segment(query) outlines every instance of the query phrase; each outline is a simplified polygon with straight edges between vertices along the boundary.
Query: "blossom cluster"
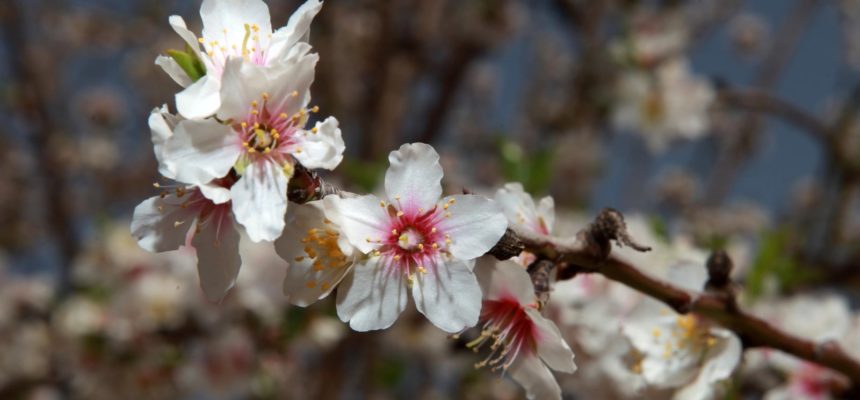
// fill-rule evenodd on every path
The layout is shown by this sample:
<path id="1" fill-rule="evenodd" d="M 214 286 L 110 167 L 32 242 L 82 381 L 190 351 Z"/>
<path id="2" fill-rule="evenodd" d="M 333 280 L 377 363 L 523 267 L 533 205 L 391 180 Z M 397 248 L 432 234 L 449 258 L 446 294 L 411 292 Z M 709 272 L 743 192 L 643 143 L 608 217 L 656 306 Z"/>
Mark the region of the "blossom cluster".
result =
<path id="1" fill-rule="evenodd" d="M 319 58 L 308 40 L 311 22 L 323 6 L 319 0 L 309 0 L 295 11 L 286 26 L 273 31 L 267 5 L 259 0 L 204 0 L 200 12 L 203 28 L 199 37 L 176 15 L 168 20 L 186 47 L 158 57 L 155 62 L 183 89 L 175 95 L 176 115 L 165 105 L 152 111 L 149 122 L 158 170 L 166 182 L 154 185 L 162 192 L 137 206 L 131 225 L 132 235 L 143 249 L 158 253 L 178 250 L 195 255 L 200 286 L 207 299 L 218 304 L 248 275 L 268 282 L 283 277 L 280 293 L 249 290 L 238 293 L 262 319 L 277 320 L 278 310 L 287 304 L 304 308 L 333 294 L 337 317 L 356 332 L 392 328 L 411 303 L 431 324 L 452 337 L 467 339 L 466 347 L 484 355 L 475 365 L 506 373 L 524 387 L 530 399 L 561 398 L 562 388 L 552 371 L 570 374 L 577 371 L 572 347 L 582 349 L 591 367 L 574 375 L 614 382 L 612 388 L 627 396 L 654 390 L 681 399 L 715 398 L 743 361 L 740 337 L 696 314 L 680 315 L 660 303 L 594 276 L 582 276 L 557 286 L 549 304 L 527 271 L 538 257 L 525 251 L 507 262 L 485 256 L 509 229 L 548 239 L 554 237 L 555 206 L 550 196 L 536 202 L 519 183 L 508 183 L 491 198 L 474 193 L 443 195 L 443 171 L 437 151 L 427 143 L 406 143 L 390 153 L 381 194 L 318 193 L 311 202 L 293 203 L 287 193 L 296 171 L 336 170 L 347 149 L 336 117 L 317 118 L 319 107 L 311 105 L 311 88 Z M 639 41 L 618 52 L 619 59 L 630 63 L 629 73 L 618 80 L 620 100 L 615 111 L 617 125 L 645 127 L 653 150 L 661 150 L 676 136 L 697 137 L 707 128 L 707 110 L 714 96 L 711 87 L 689 74 L 687 62 L 678 56 L 686 34 L 671 27 L 655 34 L 645 19 Z M 130 271 L 140 298 L 116 303 L 119 310 L 109 310 L 87 298 L 69 300 L 57 318 L 66 330 L 84 338 L 100 331 L 106 315 L 125 320 L 109 333 L 110 339 L 127 340 L 131 333 L 166 327 L 185 330 L 184 307 L 215 307 L 181 300 L 194 294 L 171 289 L 182 285 L 167 275 Z M 673 251 L 651 253 L 652 272 L 685 289 L 701 292 L 705 283 L 705 253 L 682 240 L 669 246 Z M 803 383 L 820 377 L 787 364 Z M 258 256 L 268 253 L 280 261 L 270 266 Z M 256 256 L 240 247 L 260 246 Z M 243 337 L 240 346 L 253 346 Z"/>
<path id="2" fill-rule="evenodd" d="M 188 29 L 182 17 L 170 17 L 170 24 L 185 42 L 185 51 L 170 51 L 155 61 L 183 90 L 176 94 L 177 114 L 171 114 L 166 105 L 152 111 L 149 122 L 160 175 L 175 183 L 155 185 L 164 191 L 137 206 L 130 229 L 142 248 L 156 253 L 188 247 L 196 254 L 200 285 L 208 299 L 220 302 L 235 284 L 240 270 L 261 268 L 238 252 L 242 236 L 255 243 L 272 243 L 274 251 L 289 265 L 283 285 L 284 300 L 305 307 L 337 291 L 337 316 L 357 332 L 390 328 L 413 298 L 415 308 L 439 329 L 454 334 L 480 324 L 484 327 L 480 341 L 492 339 L 493 355 L 485 363 L 507 370 L 533 394 L 561 393 L 542 361 L 555 370 L 574 372 L 573 355 L 552 323 L 540 316 L 528 276 L 518 265 L 476 267 L 476 259 L 489 251 L 504 234 L 509 224 L 501 206 L 491 198 L 470 194 L 442 196 L 443 171 L 435 148 L 423 143 L 405 144 L 390 154 L 383 196 L 335 194 L 303 204 L 291 204 L 286 192 L 295 170 L 336 169 L 346 148 L 336 119 L 332 116 L 308 126 L 319 107 L 309 107 L 317 57 L 308 41 L 310 22 L 323 6 L 318 0 L 309 0 L 294 13 L 285 27 L 272 31 L 267 5 L 260 1 L 205 0 L 200 8 L 203 28 L 200 38 Z"/>

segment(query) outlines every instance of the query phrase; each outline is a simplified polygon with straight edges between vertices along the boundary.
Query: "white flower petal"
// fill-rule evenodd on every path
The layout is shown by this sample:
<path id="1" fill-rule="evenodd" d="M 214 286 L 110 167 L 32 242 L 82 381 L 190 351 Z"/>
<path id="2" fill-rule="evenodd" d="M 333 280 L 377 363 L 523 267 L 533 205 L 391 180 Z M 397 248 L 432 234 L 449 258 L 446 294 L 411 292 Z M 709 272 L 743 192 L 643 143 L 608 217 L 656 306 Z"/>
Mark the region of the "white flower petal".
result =
<path id="1" fill-rule="evenodd" d="M 536 355 L 524 355 L 517 358 L 514 362 L 507 370 L 511 377 L 521 385 L 526 391 L 528 400 L 540 400 L 561 399 L 561 390 L 556 380 L 550 371 Z"/>
<path id="2" fill-rule="evenodd" d="M 286 26 L 274 31 L 267 56 L 268 61 L 279 61 L 284 59 L 287 55 L 286 53 L 300 41 L 305 42 L 308 40 L 310 25 L 313 19 L 322 7 L 322 3 L 318 0 L 308 0 L 292 14 Z"/>
<path id="3" fill-rule="evenodd" d="M 543 317 L 537 309 L 529 307 L 524 310 L 534 324 L 537 330 L 536 341 L 537 339 L 537 351 L 540 358 L 551 368 L 557 371 L 569 373 L 575 372 L 577 367 L 574 361 L 574 355 L 572 351 L 553 322 Z"/>
<path id="4" fill-rule="evenodd" d="M 195 50 L 199 50 L 199 44 L 196 35 L 188 29 L 184 20 L 181 16 L 174 15 L 169 17 L 169 23 L 177 34 L 185 41 L 188 46 Z"/>
<path id="5" fill-rule="evenodd" d="M 241 259 L 239 253 L 239 234 L 235 228 L 228 212 L 221 212 L 209 220 L 200 231 L 195 234 L 192 243 L 196 251 L 198 262 L 198 271 L 201 287 L 208 300 L 217 302 L 221 300 L 235 283 L 241 264 Z"/>
<path id="6" fill-rule="evenodd" d="M 450 204 L 448 210 L 450 217 L 444 219 L 439 225 L 441 230 L 450 236 L 451 241 L 450 250 L 452 255 L 457 258 L 465 260 L 474 259 L 484 254 L 492 248 L 504 234 L 508 226 L 508 222 L 497 203 L 482 196 L 470 195 L 457 195 L 447 197 L 442 200 L 443 204 Z M 453 199 L 453 203 L 448 202 Z"/>
<path id="7" fill-rule="evenodd" d="M 231 196 L 233 203 L 233 211 L 238 222 L 244 227 L 252 241 L 273 241 L 280 236 L 285 225 L 284 218 L 287 208 L 287 187 L 289 180 L 280 166 L 271 161 L 264 159 L 249 163 L 242 176 L 231 188 Z"/>
<path id="8" fill-rule="evenodd" d="M 407 288 L 401 272 L 382 263 L 380 257 L 374 257 L 363 262 L 356 263 L 351 274 L 347 275 L 339 286 L 337 296 L 337 314 L 343 322 L 349 321 L 350 327 L 357 331 L 368 331 L 388 328 L 394 323 L 407 304 Z"/>
<path id="9" fill-rule="evenodd" d="M 269 83 L 267 76 L 263 69 L 249 62 L 245 62 L 241 57 L 230 57 L 225 64 L 223 74 L 221 78 L 220 106 L 217 110 L 218 117 L 223 120 L 229 120 L 244 121 L 250 112 L 252 101 L 260 101 L 263 93 L 267 91 L 267 87 Z"/>
<path id="10" fill-rule="evenodd" d="M 277 63 L 267 69 L 268 88 L 270 92 L 269 107 L 275 114 L 282 113 L 292 116 L 307 106 L 310 101 L 310 87 L 315 77 L 315 67 L 319 59 L 318 54 L 305 54 L 293 62 Z"/>
<path id="11" fill-rule="evenodd" d="M 447 332 L 454 333 L 477 324 L 481 308 L 481 290 L 470 267 L 461 261 L 455 260 L 445 263 L 440 259 L 436 265 L 425 265 L 427 273 L 416 273 L 412 291 L 417 310 L 425 315 L 434 325 Z"/>
<path id="12" fill-rule="evenodd" d="M 199 185 L 206 184 L 213 180 L 226 176 L 242 152 L 241 141 L 231 128 L 212 120 L 187 120 L 181 122 L 176 128 L 173 136 L 164 147 L 164 160 L 168 170 L 175 172 L 175 179 L 181 182 Z"/>
<path id="13" fill-rule="evenodd" d="M 742 354 L 742 345 L 739 338 L 732 332 L 721 328 L 713 328 L 710 332 L 717 340 L 716 344 L 707 350 L 706 359 L 703 364 L 698 376 L 693 382 L 680 390 L 673 397 L 680 400 L 704 400 L 712 398 L 715 386 L 719 382 L 729 378 L 740 362 Z"/>
<path id="14" fill-rule="evenodd" d="M 497 300 L 513 296 L 522 306 L 536 304 L 536 299 L 532 282 L 524 267 L 512 261 L 498 261 L 491 256 L 485 256 L 477 259 L 474 271 L 483 293 L 483 298 L 487 300 Z"/>
<path id="15" fill-rule="evenodd" d="M 325 201 L 326 215 L 333 220 L 337 219 L 342 230 L 351 244 L 357 248 L 363 253 L 368 253 L 380 245 L 367 240 L 379 240 L 389 233 L 385 231 L 385 224 L 388 218 L 384 208 L 380 206 L 380 199 L 370 194 L 358 197 L 342 199 L 336 196 L 328 196 Z"/>
<path id="16" fill-rule="evenodd" d="M 344 142 L 341 136 L 341 131 L 338 126 L 338 121 L 333 117 L 329 117 L 322 122 L 317 122 L 315 126 L 316 132 L 310 131 L 304 131 L 302 136 L 298 136 L 298 144 L 303 151 L 292 154 L 304 167 L 311 169 L 317 169 L 321 168 L 325 169 L 332 170 L 341 162 L 345 148 Z"/>
<path id="17" fill-rule="evenodd" d="M 222 204 L 230 201 L 231 197 L 230 189 L 225 187 L 210 183 L 198 186 L 198 187 L 203 195 L 210 200 L 215 204 Z"/>
<path id="18" fill-rule="evenodd" d="M 189 227 L 194 223 L 195 212 L 179 206 L 180 201 L 172 194 L 164 197 L 154 196 L 142 202 L 135 208 L 131 225 L 131 233 L 141 247 L 149 252 L 161 252 L 175 250 L 184 244 Z"/>
<path id="19" fill-rule="evenodd" d="M 250 27 L 256 24 L 259 29 L 258 36 L 262 39 L 266 39 L 272 32 L 271 21 L 268 7 L 262 0 L 204 0 L 200 10 L 200 14 L 203 24 L 202 35 L 207 43 L 211 41 L 217 41 L 226 45 L 233 44 L 241 44 L 246 36 L 246 23 Z"/>
<path id="20" fill-rule="evenodd" d="M 192 84 L 193 82 L 191 78 L 187 74 L 172 57 L 160 55 L 155 59 L 155 64 L 162 68 L 177 84 L 184 88 Z"/>
<path id="21" fill-rule="evenodd" d="M 168 140 L 172 137 L 176 125 L 181 121 L 180 117 L 170 114 L 166 105 L 161 106 L 163 107 L 153 109 L 148 120 L 148 124 L 150 128 L 155 157 L 158 162 L 161 175 L 169 179 L 175 179 L 175 172 L 170 170 L 164 162 L 164 146 Z"/>
<path id="22" fill-rule="evenodd" d="M 443 171 L 439 161 L 439 155 L 432 146 L 422 143 L 403 144 L 397 151 L 391 152 L 389 156 L 390 166 L 385 175 L 385 190 L 389 199 L 393 199 L 397 196 L 401 196 L 401 203 L 405 209 L 415 210 L 422 208 L 426 210 L 431 209 L 440 198 L 442 193 L 441 180 L 443 176 Z"/>
<path id="23" fill-rule="evenodd" d="M 175 96 L 176 105 L 180 114 L 186 118 L 191 119 L 202 119 L 214 115 L 220 106 L 221 98 L 219 91 L 221 87 L 220 81 L 208 74 L 207 74 L 186 88 Z"/>
<path id="24" fill-rule="evenodd" d="M 708 278 L 707 271 L 704 265 L 682 261 L 670 269 L 667 279 L 672 283 L 688 290 L 697 291 L 702 291 Z"/>
<path id="25" fill-rule="evenodd" d="M 334 259 L 323 249 L 319 250 L 316 258 L 310 258 L 304 248 L 308 245 L 302 241 L 308 235 L 309 230 L 318 230 L 320 235 L 328 235 L 328 230 L 335 230 L 336 226 L 324 223 L 325 217 L 322 208 L 322 201 L 317 201 L 305 204 L 290 204 L 286 218 L 286 225 L 283 235 L 275 241 L 275 248 L 280 257 L 287 261 L 290 265 L 283 286 L 283 291 L 292 305 L 307 306 L 327 296 L 351 269 L 352 258 L 347 258 L 345 262 Z M 313 266 L 318 262 L 324 267 L 318 270 Z M 335 242 L 335 247 L 340 244 Z"/>
<path id="26" fill-rule="evenodd" d="M 538 217 L 542 219 L 546 228 L 550 232 L 552 232 L 554 225 L 555 216 L 554 201 L 552 197 L 546 196 L 540 200 L 537 207 L 537 211 Z"/>

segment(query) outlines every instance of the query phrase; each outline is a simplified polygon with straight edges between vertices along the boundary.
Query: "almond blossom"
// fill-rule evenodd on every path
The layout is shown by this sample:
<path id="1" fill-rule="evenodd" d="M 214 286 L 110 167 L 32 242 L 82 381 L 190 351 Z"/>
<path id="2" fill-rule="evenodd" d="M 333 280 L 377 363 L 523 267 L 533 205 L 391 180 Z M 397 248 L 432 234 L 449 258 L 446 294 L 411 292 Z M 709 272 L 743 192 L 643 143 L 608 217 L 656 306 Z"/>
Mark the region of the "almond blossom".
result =
<path id="1" fill-rule="evenodd" d="M 478 262 L 475 271 L 483 293 L 483 301 L 479 324 L 483 327 L 480 336 L 467 345 L 477 351 L 483 344 L 490 342 L 490 355 L 475 367 L 489 366 L 494 370 L 508 371 L 513 379 L 525 388 L 529 399 L 561 399 L 561 389 L 549 369 L 573 374 L 576 370 L 573 353 L 554 324 L 540 314 L 531 280 L 523 267 L 511 261 L 499 262 L 485 258 Z"/>
<path id="2" fill-rule="evenodd" d="M 237 57 L 259 66 L 269 66 L 295 59 L 308 53 L 310 45 L 306 43 L 311 21 L 323 6 L 319 0 L 307 0 L 290 18 L 287 25 L 273 32 L 268 7 L 262 0 L 204 0 L 200 12 L 203 24 L 202 37 L 198 37 L 188 29 L 182 17 L 174 15 L 169 18 L 171 26 L 193 51 L 205 68 L 207 73 L 195 82 L 172 57 L 160 56 L 155 60 L 184 90 L 176 95 L 176 101 L 179 111 L 184 117 L 197 119 L 211 116 L 219 109 L 222 99 L 219 92 L 222 85 L 222 78 L 229 58 Z"/>
<path id="3" fill-rule="evenodd" d="M 531 195 L 525 192 L 521 183 L 515 182 L 506 184 L 496 192 L 495 199 L 502 207 L 506 217 L 511 225 L 541 235 L 550 235 L 552 230 L 555 218 L 554 202 L 551 196 L 547 196 L 541 199 L 536 205 Z"/>
<path id="4" fill-rule="evenodd" d="M 238 251 L 239 237 L 230 212 L 231 207 L 229 186 L 235 181 L 232 177 L 202 183 L 198 186 L 182 184 L 166 188 L 158 195 L 145 200 L 135 208 L 131 228 L 132 234 L 142 248 L 151 252 L 162 252 L 175 250 L 183 245 L 196 249 L 201 286 L 208 299 L 215 301 L 220 300 L 234 284 L 241 262 Z M 165 178 L 177 180 L 176 169 L 165 163 L 165 145 L 173 136 L 173 129 L 182 121 L 180 117 L 170 114 L 165 106 L 152 112 L 149 121 L 156 159 L 159 161 L 159 170 Z"/>
<path id="5" fill-rule="evenodd" d="M 390 166 L 385 177 L 386 200 L 370 195 L 348 198 L 333 198 L 330 210 L 336 214 L 346 239 L 364 255 L 344 279 L 338 291 L 337 311 L 341 319 L 349 322 L 353 329 L 363 331 L 386 328 L 392 325 L 407 305 L 407 290 L 411 290 L 417 309 L 435 325 L 448 332 L 457 332 L 477 322 L 481 305 L 481 291 L 473 273 L 474 259 L 487 252 L 504 234 L 508 224 L 498 205 L 490 199 L 473 195 L 454 195 L 440 199 L 442 192 L 441 181 L 443 173 L 437 152 L 426 143 L 404 144 L 389 156 Z"/>
<path id="6" fill-rule="evenodd" d="M 621 75 L 617 83 L 616 92 L 617 101 L 613 115 L 613 122 L 620 129 L 638 130 L 643 136 L 650 150 L 655 153 L 663 151 L 675 139 L 696 139 L 702 137 L 707 131 L 709 124 L 708 110 L 715 97 L 714 91 L 709 82 L 692 75 L 687 60 L 677 57 L 663 63 L 653 71 L 645 71 L 632 69 Z"/>
<path id="7" fill-rule="evenodd" d="M 623 323 L 622 331 L 630 341 L 635 350 L 631 355 L 637 359 L 632 368 L 635 373 L 640 373 L 647 383 L 662 388 L 680 388 L 675 394 L 674 399 L 711 399 L 716 397 L 717 384 L 730 376 L 739 363 L 742 352 L 741 340 L 731 331 L 714 325 L 696 314 L 680 315 L 656 300 L 647 298 L 632 313 L 629 319 Z M 706 277 L 705 268 L 699 265 L 681 264 L 670 273 L 669 280 L 675 284 L 689 290 L 702 290 Z"/>
<path id="8" fill-rule="evenodd" d="M 176 127 L 174 136 L 164 145 L 164 162 L 169 170 L 176 171 L 176 180 L 200 186 L 234 172 L 240 177 L 230 189 L 234 215 L 253 241 L 272 241 L 279 237 L 284 227 L 284 217 L 287 207 L 287 184 L 293 174 L 295 162 L 300 162 L 304 167 L 332 169 L 341 162 L 344 146 L 337 120 L 331 116 L 308 130 L 304 129 L 311 113 L 318 108 L 307 108 L 310 98 L 309 89 L 314 77 L 314 67 L 318 59 L 318 55 L 305 55 L 296 61 L 276 68 L 264 69 L 238 58 L 231 58 L 225 67 L 221 107 L 216 114 L 223 123 L 214 119 L 181 121 Z"/>
<path id="9" fill-rule="evenodd" d="M 322 203 L 330 203 L 334 197 L 328 197 L 322 201 L 316 201 L 305 204 L 291 204 L 286 217 L 287 223 L 284 233 L 275 243 L 275 248 L 279 255 L 290 264 L 283 286 L 283 291 L 291 304 L 302 306 L 306 306 L 329 295 L 351 269 L 357 252 L 341 232 L 337 223 L 326 217 Z M 334 212 L 329 210 L 327 215 L 332 216 Z"/>

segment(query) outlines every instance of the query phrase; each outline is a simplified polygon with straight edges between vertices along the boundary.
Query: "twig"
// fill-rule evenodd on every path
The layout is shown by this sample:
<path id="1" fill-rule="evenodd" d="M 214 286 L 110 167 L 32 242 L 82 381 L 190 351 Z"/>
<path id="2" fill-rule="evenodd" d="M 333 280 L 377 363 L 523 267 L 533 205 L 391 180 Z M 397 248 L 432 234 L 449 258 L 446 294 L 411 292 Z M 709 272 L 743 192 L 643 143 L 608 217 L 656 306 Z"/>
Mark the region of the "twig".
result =
<path id="1" fill-rule="evenodd" d="M 552 238 L 519 231 L 515 232 L 516 239 L 524 244 L 525 248 L 539 257 L 557 262 L 560 278 L 573 276 L 577 273 L 597 273 L 665 303 L 681 314 L 692 312 L 702 315 L 732 330 L 743 338 L 747 347 L 766 347 L 773 348 L 838 371 L 850 379 L 855 387 L 860 385 L 860 362 L 843 351 L 839 345 L 833 342 L 819 343 L 794 336 L 739 308 L 733 297 L 719 291 L 697 292 L 686 290 L 642 272 L 645 268 L 636 266 L 612 254 L 607 248 L 611 246 L 608 240 L 593 240 L 588 238 L 624 237 L 627 232 L 610 232 L 602 231 L 609 225 L 594 223 L 572 240 Z M 616 219 L 619 214 L 613 210 L 604 210 L 597 219 Z M 727 266 L 715 265 L 711 270 L 718 271 Z"/>

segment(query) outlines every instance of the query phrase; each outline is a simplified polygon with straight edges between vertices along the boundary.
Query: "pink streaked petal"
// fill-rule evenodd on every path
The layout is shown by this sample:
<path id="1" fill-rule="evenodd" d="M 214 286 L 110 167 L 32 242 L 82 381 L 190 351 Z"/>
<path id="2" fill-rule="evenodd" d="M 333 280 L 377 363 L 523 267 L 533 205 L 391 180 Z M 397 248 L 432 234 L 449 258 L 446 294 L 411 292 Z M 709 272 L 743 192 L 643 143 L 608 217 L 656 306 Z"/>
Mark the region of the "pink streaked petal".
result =
<path id="1" fill-rule="evenodd" d="M 432 146 L 422 143 L 414 143 L 401 146 L 399 150 L 391 152 L 389 156 L 390 166 L 386 173 L 385 180 L 385 188 L 388 199 L 394 200 L 399 197 L 402 205 L 401 210 L 416 210 L 420 208 L 427 210 L 431 209 L 440 198 L 442 193 L 441 180 L 443 176 L 442 168 L 439 162 L 439 155 Z"/>
<path id="2" fill-rule="evenodd" d="M 434 325 L 447 332 L 454 333 L 477 324 L 481 308 L 481 291 L 476 279 L 469 266 L 463 262 L 455 260 L 445 263 L 440 258 L 434 263 L 423 264 L 427 272 L 416 272 L 412 292 L 418 311 L 425 315 Z"/>
<path id="3" fill-rule="evenodd" d="M 447 197 L 441 201 L 443 205 L 448 205 L 447 212 L 449 216 L 443 219 L 439 224 L 440 230 L 449 235 L 452 242 L 449 249 L 452 255 L 456 258 L 465 260 L 474 259 L 484 254 L 492 248 L 504 234 L 508 226 L 508 222 L 497 203 L 482 196 L 470 195 L 457 195 Z"/>

